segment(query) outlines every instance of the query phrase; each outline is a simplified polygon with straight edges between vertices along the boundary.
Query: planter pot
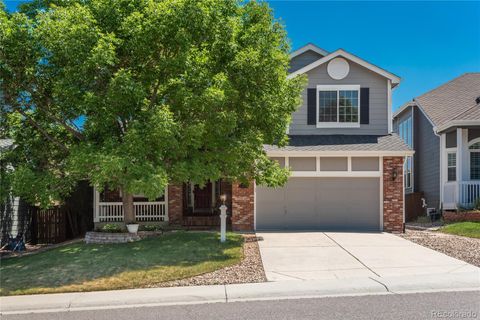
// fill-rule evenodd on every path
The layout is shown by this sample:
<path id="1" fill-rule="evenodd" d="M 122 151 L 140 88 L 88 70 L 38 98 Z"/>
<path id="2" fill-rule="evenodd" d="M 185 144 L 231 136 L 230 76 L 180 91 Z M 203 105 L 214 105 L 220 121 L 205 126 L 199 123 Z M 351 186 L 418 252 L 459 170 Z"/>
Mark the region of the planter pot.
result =
<path id="1" fill-rule="evenodd" d="M 127 224 L 126 226 L 129 233 L 133 233 L 136 234 L 138 232 L 139 224 Z"/>

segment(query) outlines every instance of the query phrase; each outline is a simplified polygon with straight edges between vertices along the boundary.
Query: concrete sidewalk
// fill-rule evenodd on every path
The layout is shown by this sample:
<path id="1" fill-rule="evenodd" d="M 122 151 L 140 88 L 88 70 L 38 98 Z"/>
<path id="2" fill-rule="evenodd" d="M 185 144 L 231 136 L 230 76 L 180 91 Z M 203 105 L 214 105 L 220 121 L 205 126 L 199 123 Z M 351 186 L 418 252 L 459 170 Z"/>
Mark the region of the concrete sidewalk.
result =
<path id="1" fill-rule="evenodd" d="M 138 289 L 76 293 L 54 294 L 2 297 L 0 299 L 1 314 L 11 314 L 72 311 L 81 310 L 108 309 L 169 305 L 209 303 L 261 300 L 293 299 L 332 296 L 385 294 L 461 290 L 480 290 L 480 278 L 478 272 L 435 275 L 410 276 L 392 277 L 371 277 L 348 279 L 333 279 L 302 281 L 269 282 L 263 283 L 165 288 Z"/>

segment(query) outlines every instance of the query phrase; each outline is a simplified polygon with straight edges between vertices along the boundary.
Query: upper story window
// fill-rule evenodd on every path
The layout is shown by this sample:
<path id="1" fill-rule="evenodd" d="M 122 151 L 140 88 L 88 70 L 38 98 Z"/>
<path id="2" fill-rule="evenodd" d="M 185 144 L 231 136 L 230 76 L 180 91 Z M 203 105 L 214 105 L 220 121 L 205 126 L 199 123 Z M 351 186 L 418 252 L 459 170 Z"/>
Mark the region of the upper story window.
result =
<path id="1" fill-rule="evenodd" d="M 403 139 L 406 144 L 412 148 L 413 148 L 413 134 L 412 119 L 411 114 L 409 117 L 401 122 L 400 123 L 398 127 L 398 132 L 399 136 Z"/>
<path id="2" fill-rule="evenodd" d="M 319 85 L 317 88 L 317 113 L 318 117 L 317 122 L 317 127 L 359 127 L 360 109 L 359 105 L 360 99 L 360 85 L 329 86 Z"/>

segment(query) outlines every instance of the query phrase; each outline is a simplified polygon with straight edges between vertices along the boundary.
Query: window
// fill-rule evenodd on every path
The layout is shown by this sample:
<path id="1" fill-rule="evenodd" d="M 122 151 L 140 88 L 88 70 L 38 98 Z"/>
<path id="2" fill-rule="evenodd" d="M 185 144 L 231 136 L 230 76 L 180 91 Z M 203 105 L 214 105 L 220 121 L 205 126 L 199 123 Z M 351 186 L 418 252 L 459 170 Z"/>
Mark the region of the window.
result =
<path id="1" fill-rule="evenodd" d="M 359 117 L 360 85 L 328 86 L 319 86 L 317 86 L 318 94 L 317 114 L 318 116 L 317 127 L 359 127 Z"/>
<path id="2" fill-rule="evenodd" d="M 406 144 L 412 148 L 413 148 L 413 135 L 412 118 L 410 115 L 408 118 L 404 120 L 399 124 L 398 131 L 399 136 L 403 139 Z"/>
<path id="3" fill-rule="evenodd" d="M 409 155 L 406 159 L 404 166 L 404 178 L 405 188 L 412 188 L 412 177 L 413 179 L 412 170 L 412 157 L 410 156 Z"/>
<path id="4" fill-rule="evenodd" d="M 448 181 L 456 181 L 456 153 L 454 152 L 449 152 L 447 155 L 447 177 Z"/>
<path id="5" fill-rule="evenodd" d="M 480 142 L 476 142 L 469 146 L 470 156 L 470 179 L 473 180 L 480 180 Z"/>
<path id="6" fill-rule="evenodd" d="M 412 119 L 411 115 L 401 122 L 398 127 L 398 134 L 409 147 L 413 149 L 413 134 Z M 404 166 L 404 176 L 405 188 L 412 188 L 413 178 L 413 160 L 411 156 L 406 158 Z"/>

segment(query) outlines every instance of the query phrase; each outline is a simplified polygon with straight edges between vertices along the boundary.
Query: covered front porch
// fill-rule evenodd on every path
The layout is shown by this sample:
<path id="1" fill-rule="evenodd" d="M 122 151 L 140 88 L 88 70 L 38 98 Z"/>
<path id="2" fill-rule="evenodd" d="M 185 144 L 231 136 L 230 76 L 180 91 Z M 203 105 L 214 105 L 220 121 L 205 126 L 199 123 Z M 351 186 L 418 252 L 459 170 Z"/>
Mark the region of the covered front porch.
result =
<path id="1" fill-rule="evenodd" d="M 443 207 L 444 210 L 469 209 L 475 207 L 477 201 L 480 197 L 480 126 L 472 126 L 470 127 L 457 127 L 441 134 L 441 192 Z"/>
<path id="2" fill-rule="evenodd" d="M 164 194 L 153 201 L 150 201 L 142 195 L 134 195 L 134 209 L 136 221 L 141 224 L 152 224 L 169 223 L 177 225 L 181 225 L 188 228 L 210 228 L 220 226 L 219 207 L 221 204 L 220 196 L 225 194 L 227 209 L 227 227 L 231 227 L 232 197 L 232 183 L 222 180 L 210 181 L 203 185 L 198 185 L 190 183 L 186 183 L 179 185 L 171 185 L 167 187 Z M 94 222 L 96 227 L 100 227 L 107 223 L 124 223 L 124 216 L 122 198 L 121 192 L 117 190 L 110 190 L 107 188 L 102 191 L 94 190 Z"/>

